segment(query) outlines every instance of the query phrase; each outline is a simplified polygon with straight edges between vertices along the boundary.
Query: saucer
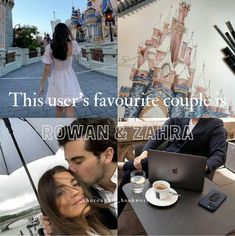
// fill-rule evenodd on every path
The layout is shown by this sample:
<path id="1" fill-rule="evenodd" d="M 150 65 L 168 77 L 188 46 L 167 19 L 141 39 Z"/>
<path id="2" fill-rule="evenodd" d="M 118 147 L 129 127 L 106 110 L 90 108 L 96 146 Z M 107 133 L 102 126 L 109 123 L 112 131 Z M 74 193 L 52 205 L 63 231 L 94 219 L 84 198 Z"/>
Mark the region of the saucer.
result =
<path id="1" fill-rule="evenodd" d="M 178 199 L 178 195 L 170 195 L 168 198 L 161 200 L 156 197 L 155 191 L 152 186 L 151 188 L 146 191 L 145 196 L 146 200 L 150 203 L 157 206 L 164 207 L 169 206 L 175 203 Z M 177 193 L 174 189 L 170 188 L 170 192 L 174 193 L 178 194 Z"/>

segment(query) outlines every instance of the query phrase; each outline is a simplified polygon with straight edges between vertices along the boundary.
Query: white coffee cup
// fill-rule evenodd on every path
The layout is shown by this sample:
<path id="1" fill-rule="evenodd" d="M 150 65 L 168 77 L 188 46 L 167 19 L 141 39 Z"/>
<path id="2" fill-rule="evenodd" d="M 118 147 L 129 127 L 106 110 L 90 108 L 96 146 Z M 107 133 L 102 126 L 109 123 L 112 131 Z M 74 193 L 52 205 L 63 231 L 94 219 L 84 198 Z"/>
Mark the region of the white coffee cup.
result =
<path id="1" fill-rule="evenodd" d="M 156 196 L 158 199 L 162 200 L 168 198 L 170 195 L 170 185 L 167 181 L 161 180 L 157 180 L 159 181 L 155 181 L 152 185 L 153 189 L 155 190 Z"/>

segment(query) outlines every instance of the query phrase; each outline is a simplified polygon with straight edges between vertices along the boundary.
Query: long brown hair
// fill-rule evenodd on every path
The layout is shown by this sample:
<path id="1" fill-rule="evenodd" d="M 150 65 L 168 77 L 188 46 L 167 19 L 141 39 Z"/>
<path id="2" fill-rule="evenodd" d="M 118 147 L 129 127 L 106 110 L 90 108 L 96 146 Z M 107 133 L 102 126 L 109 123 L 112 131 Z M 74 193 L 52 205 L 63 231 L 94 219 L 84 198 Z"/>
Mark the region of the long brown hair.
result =
<path id="1" fill-rule="evenodd" d="M 62 166 L 57 166 L 45 172 L 40 179 L 38 185 L 39 202 L 43 211 L 49 218 L 52 229 L 53 235 L 89 235 L 87 231 L 92 232 L 93 229 L 95 233 L 102 235 L 111 235 L 110 231 L 101 224 L 99 220 L 99 216 L 97 212 L 97 208 L 107 208 L 106 204 L 99 203 L 95 203 L 92 201 L 92 197 L 87 188 L 71 171 Z M 83 215 L 80 217 L 69 218 L 61 214 L 56 203 L 57 186 L 55 181 L 53 177 L 56 173 L 60 173 L 62 172 L 67 172 L 74 176 L 83 190 L 86 198 L 89 199 L 89 205 L 91 209 L 89 213 L 85 216 Z M 88 225 L 89 229 L 85 226 Z"/>
<path id="2" fill-rule="evenodd" d="M 68 46 L 68 42 L 70 42 L 71 41 L 69 37 L 69 30 L 66 24 L 62 23 L 60 23 L 56 25 L 53 36 L 53 39 L 51 43 L 52 55 L 53 53 L 54 58 L 61 60 L 66 60 L 67 56 Z"/>

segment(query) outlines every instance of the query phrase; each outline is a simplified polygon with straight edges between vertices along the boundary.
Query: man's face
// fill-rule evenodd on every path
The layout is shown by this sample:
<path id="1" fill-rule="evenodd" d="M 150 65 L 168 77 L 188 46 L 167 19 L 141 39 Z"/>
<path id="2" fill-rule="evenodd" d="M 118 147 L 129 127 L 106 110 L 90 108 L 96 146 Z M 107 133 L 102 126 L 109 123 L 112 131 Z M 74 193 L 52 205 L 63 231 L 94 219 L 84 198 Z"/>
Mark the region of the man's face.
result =
<path id="1" fill-rule="evenodd" d="M 104 161 L 102 157 L 101 156 L 99 160 L 92 152 L 86 150 L 85 147 L 85 142 L 83 138 L 80 139 L 67 142 L 64 147 L 65 158 L 68 162 L 69 164 L 69 169 L 75 173 L 83 182 L 89 185 L 93 185 L 101 180 L 104 174 Z"/>

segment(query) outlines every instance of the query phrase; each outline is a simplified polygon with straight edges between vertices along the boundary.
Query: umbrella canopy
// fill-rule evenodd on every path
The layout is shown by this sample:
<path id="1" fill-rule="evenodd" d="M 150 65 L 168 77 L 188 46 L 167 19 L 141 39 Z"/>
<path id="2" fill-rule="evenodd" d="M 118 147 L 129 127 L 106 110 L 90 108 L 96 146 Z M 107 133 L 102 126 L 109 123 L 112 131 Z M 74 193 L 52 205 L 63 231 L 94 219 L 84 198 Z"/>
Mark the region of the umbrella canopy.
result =
<path id="1" fill-rule="evenodd" d="M 26 164 L 46 156 L 54 155 L 54 154 L 59 148 L 56 136 L 57 133 L 62 126 L 70 124 L 74 119 L 61 119 L 47 118 L 49 119 L 41 118 L 22 119 L 20 118 L 10 118 L 9 120 L 16 140 L 23 157 Z M 22 166 L 22 162 L 19 155 L 8 129 L 5 124 L 4 120 L 0 118 L 0 175 L 8 175 L 10 174 Z"/>
<path id="2" fill-rule="evenodd" d="M 47 156 L 52 155 L 59 149 L 56 138 L 57 133 L 60 128 L 71 123 L 73 121 L 70 119 L 57 119 L 47 118 L 49 119 L 36 118 L 32 119 L 16 118 L 8 119 L 10 118 L 2 118 L 0 121 L 0 175 L 8 175 L 17 169 L 23 166 L 26 172 L 32 187 L 37 198 L 37 192 L 34 184 L 30 174 L 26 165 L 28 163 Z"/>

